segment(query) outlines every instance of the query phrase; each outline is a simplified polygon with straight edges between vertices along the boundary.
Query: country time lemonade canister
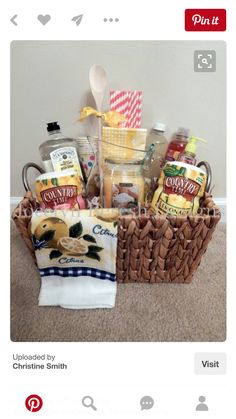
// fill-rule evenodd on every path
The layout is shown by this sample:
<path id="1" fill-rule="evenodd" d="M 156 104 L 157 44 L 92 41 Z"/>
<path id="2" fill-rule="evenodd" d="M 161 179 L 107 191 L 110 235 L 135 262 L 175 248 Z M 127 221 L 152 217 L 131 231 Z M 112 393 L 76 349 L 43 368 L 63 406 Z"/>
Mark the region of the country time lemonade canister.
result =
<path id="1" fill-rule="evenodd" d="M 166 163 L 161 173 L 159 180 L 159 186 L 155 193 L 151 204 L 153 209 L 160 214 L 181 215 L 196 214 L 199 207 L 199 200 L 203 195 L 206 188 L 207 179 L 207 175 L 203 170 L 198 167 L 184 163 L 175 161 Z"/>
<path id="2" fill-rule="evenodd" d="M 83 184 L 82 180 L 77 171 L 69 169 L 59 172 L 53 172 L 42 174 L 36 179 L 35 187 L 37 199 L 42 209 L 82 209 L 86 208 L 86 204 L 83 195 Z"/>

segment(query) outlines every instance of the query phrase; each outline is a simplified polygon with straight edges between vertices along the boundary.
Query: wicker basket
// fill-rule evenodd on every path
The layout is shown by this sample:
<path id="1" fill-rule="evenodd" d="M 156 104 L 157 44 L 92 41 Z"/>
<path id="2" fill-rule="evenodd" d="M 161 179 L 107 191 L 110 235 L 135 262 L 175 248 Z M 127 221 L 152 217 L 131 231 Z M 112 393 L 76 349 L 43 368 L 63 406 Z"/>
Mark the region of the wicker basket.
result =
<path id="1" fill-rule="evenodd" d="M 191 282 L 193 275 L 200 263 L 202 257 L 206 250 L 221 215 L 219 210 L 215 205 L 210 194 L 206 193 L 204 197 L 201 201 L 199 214 L 192 216 L 162 216 L 150 214 L 137 216 L 131 215 L 127 215 L 119 217 L 117 255 L 117 281 L 121 283 L 139 282 L 148 283 L 187 283 Z M 22 201 L 14 211 L 12 217 L 35 261 L 35 256 L 30 234 L 29 227 L 32 210 L 37 209 L 37 204 L 31 192 L 29 190 Z"/>

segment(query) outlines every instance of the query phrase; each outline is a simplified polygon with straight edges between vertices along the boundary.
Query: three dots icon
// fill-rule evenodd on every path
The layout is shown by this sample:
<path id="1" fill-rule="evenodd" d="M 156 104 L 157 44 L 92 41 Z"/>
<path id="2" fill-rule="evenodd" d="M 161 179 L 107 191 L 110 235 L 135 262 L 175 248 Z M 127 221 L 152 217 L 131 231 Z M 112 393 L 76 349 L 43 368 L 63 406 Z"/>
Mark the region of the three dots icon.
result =
<path id="1" fill-rule="evenodd" d="M 119 22 L 119 18 L 104 18 L 103 20 L 105 23 L 110 22 L 110 23 L 115 22 L 117 22 L 115 23 Z"/>

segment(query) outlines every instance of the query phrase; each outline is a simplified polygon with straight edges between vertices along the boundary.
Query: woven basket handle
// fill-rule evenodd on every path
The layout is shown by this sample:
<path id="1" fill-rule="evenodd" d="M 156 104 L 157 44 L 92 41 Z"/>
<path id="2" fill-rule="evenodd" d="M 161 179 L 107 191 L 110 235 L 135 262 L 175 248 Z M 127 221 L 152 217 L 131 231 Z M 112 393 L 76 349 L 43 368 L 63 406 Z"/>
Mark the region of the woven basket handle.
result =
<path id="1" fill-rule="evenodd" d="M 207 177 L 207 179 L 205 191 L 208 192 L 209 192 L 211 186 L 212 176 L 212 171 L 210 166 L 208 162 L 204 161 L 202 161 L 197 164 L 197 167 L 204 167 L 206 171 Z"/>
<path id="2" fill-rule="evenodd" d="M 41 168 L 41 167 L 36 164 L 32 162 L 28 162 L 30 163 L 25 164 L 22 170 L 22 179 L 24 187 L 26 191 L 31 191 L 28 181 L 27 175 L 28 173 L 28 169 L 30 168 L 34 168 L 40 172 L 42 174 L 46 172 Z"/>

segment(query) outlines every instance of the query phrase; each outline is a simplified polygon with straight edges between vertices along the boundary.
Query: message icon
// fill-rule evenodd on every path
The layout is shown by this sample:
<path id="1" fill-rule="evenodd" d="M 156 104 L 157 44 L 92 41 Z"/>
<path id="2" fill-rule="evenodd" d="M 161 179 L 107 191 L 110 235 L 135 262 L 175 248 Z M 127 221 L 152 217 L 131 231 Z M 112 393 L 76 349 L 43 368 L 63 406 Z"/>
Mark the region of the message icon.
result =
<path id="1" fill-rule="evenodd" d="M 148 410 L 152 408 L 153 408 L 154 404 L 154 401 L 152 397 L 148 396 L 143 396 L 145 397 L 142 397 L 140 401 L 141 409 L 142 410 Z"/>

